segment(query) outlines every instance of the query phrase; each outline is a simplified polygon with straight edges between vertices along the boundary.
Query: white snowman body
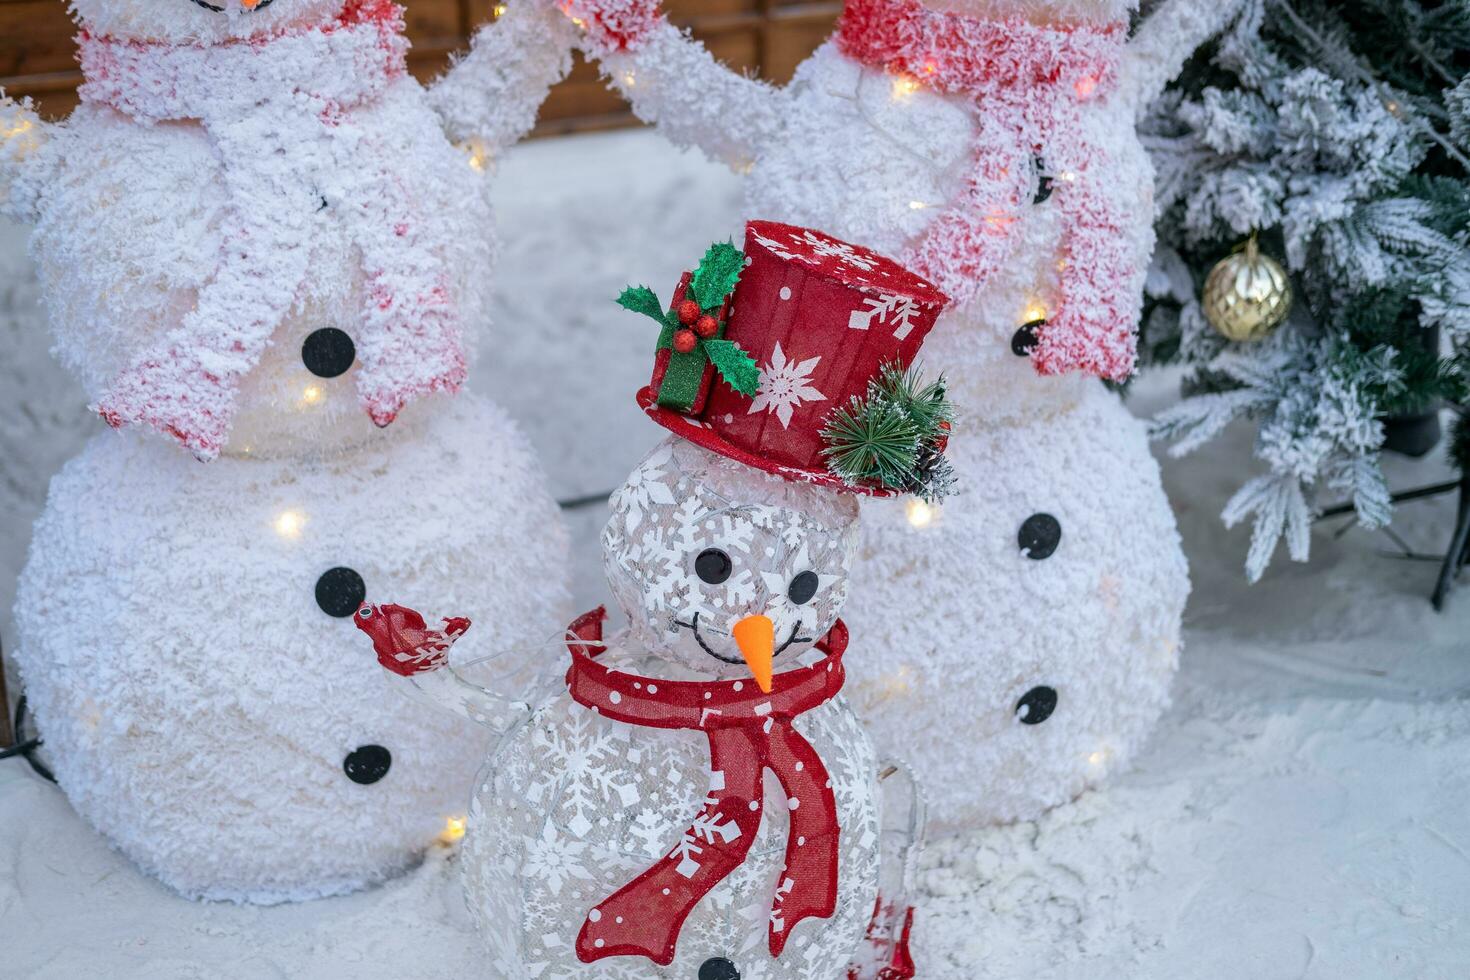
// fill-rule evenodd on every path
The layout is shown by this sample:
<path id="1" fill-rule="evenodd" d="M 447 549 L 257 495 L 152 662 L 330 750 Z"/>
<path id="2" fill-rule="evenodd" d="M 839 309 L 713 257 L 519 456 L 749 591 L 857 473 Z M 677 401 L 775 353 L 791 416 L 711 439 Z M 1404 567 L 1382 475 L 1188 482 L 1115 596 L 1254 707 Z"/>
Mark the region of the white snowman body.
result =
<path id="1" fill-rule="evenodd" d="M 446 598 L 491 611 L 506 636 L 550 629 L 566 615 L 564 535 L 528 444 L 495 406 L 467 394 L 353 452 L 313 458 L 255 459 L 225 457 L 206 465 L 157 438 L 136 433 L 100 433 L 54 480 L 19 587 L 17 663 L 59 782 L 80 814 L 147 872 L 189 897 L 266 903 L 300 900 L 362 888 L 409 867 L 464 808 L 464 794 L 485 754 L 485 730 L 398 694 L 359 643 L 351 618 L 362 595 L 388 591 L 424 602 Z"/>
<path id="2" fill-rule="evenodd" d="M 937 510 L 914 502 L 865 501 L 862 558 L 854 574 L 853 632 L 890 656 L 854 660 L 850 695 L 884 751 L 904 756 L 925 786 L 932 827 L 1028 818 L 1070 799 L 1125 763 L 1164 708 L 1177 663 L 1188 578 L 1177 530 L 1140 422 L 1098 380 L 1076 373 L 1043 378 L 1018 344 L 1021 327 L 1048 316 L 1058 296 L 1065 220 L 1053 201 L 1027 205 L 1013 226 L 1004 267 L 943 316 L 926 344 L 927 360 L 944 366 L 958 418 L 949 449 L 961 492 Z M 808 225 L 893 256 L 905 254 L 961 194 L 974 157 L 981 106 L 848 57 L 832 39 L 799 67 L 790 85 L 778 90 L 729 73 L 666 24 L 632 50 L 604 55 L 605 71 L 638 110 L 680 144 L 694 144 L 744 172 L 747 214 Z M 1107 185 L 1096 189 L 1131 219 L 1119 230 L 1135 275 L 1128 287 L 1140 295 L 1153 244 L 1153 170 L 1135 131 L 1135 114 L 1222 16 L 1201 4 L 1180 0 L 1155 15 L 1126 50 L 1117 90 L 1089 101 L 1078 122 L 1090 143 L 1108 152 Z M 1102 23 L 1126 13 L 1126 3 L 929 3 L 987 16 Z M 1044 148 L 1036 179 L 1069 180 L 1086 167 L 1063 147 Z M 1020 542 L 1032 517 L 1061 530 L 1061 543 L 1043 557 Z M 699 100 L 680 98 L 692 86 L 707 94 Z M 717 105 L 728 125 L 704 111 Z"/>
<path id="3" fill-rule="evenodd" d="M 436 394 L 412 402 L 388 428 L 374 426 L 356 391 L 366 346 L 367 264 L 346 214 L 364 203 L 341 193 L 346 174 L 288 142 L 285 186 L 307 206 L 293 218 L 308 272 L 234 397 L 232 423 L 218 459 L 204 464 L 156 433 L 101 433 L 54 480 L 18 590 L 16 661 L 59 783 L 82 815 L 144 869 L 188 897 L 269 903 L 350 892 L 409 867 L 464 808 L 463 794 L 485 752 L 484 730 L 395 695 L 371 656 L 362 654 L 351 618 L 364 596 L 386 591 L 424 601 L 452 597 L 481 611 L 509 636 L 550 633 L 567 619 L 566 534 L 532 449 L 505 412 L 477 396 Z M 103 103 L 86 103 L 62 124 L 32 123 L 37 143 L 24 156 L 0 154 L 0 189 L 11 212 L 36 223 L 32 244 L 60 354 L 95 404 L 121 370 L 163 336 L 176 336 L 234 243 L 222 232 L 241 205 L 239 179 L 198 120 L 139 121 Z M 495 247 L 483 160 L 450 144 L 442 129 L 482 123 L 487 140 L 513 142 L 570 59 L 539 11 L 507 19 L 445 80 L 450 91 L 470 74 L 505 98 L 493 120 L 468 111 L 451 125 L 412 77 L 391 77 L 379 96 L 352 107 L 349 127 L 403 198 L 424 251 L 437 262 L 467 356 L 485 318 Z M 248 44 L 330 22 L 346 9 L 392 10 L 374 0 L 277 0 L 265 6 L 230 0 L 217 12 L 199 5 L 88 1 L 75 5 L 85 27 L 129 51 Z"/>
<path id="4" fill-rule="evenodd" d="M 39 213 L 31 243 L 62 362 L 80 378 L 91 402 L 102 400 L 110 384 L 152 340 L 174 327 L 191 309 L 216 273 L 214 258 L 225 245 L 220 232 L 233 203 L 226 187 L 227 172 L 205 129 L 193 122 L 141 125 L 111 108 L 83 103 L 54 134 L 46 149 L 60 161 Z M 354 382 L 361 365 L 331 378 L 316 377 L 303 365 L 303 344 L 318 330 L 333 328 L 354 336 L 368 286 L 343 214 L 354 205 L 335 194 L 331 173 L 323 172 L 305 229 L 310 271 L 292 308 L 283 316 L 257 366 L 242 382 L 226 452 L 305 452 L 320 447 L 340 448 L 372 438 L 376 427 L 357 402 Z M 472 168 L 470 155 L 448 144 L 418 82 L 404 78 L 391 86 L 381 103 L 359 108 L 354 121 L 387 142 L 402 179 L 415 187 L 416 209 L 447 270 L 455 307 L 467 328 L 484 323 L 495 251 L 488 176 Z M 465 329 L 462 342 L 474 348 L 475 330 Z"/>
<path id="5" fill-rule="evenodd" d="M 579 961 L 572 944 L 592 908 L 675 848 L 700 812 L 710 780 L 709 744 L 702 733 L 637 727 L 606 719 L 562 694 L 501 743 L 483 773 L 472 803 L 463 856 L 466 899 L 488 948 L 493 976 L 594 980 L 687 980 L 711 959 L 731 962 L 742 980 L 795 980 L 842 976 L 873 911 L 878 871 L 877 763 L 870 741 L 849 705 L 840 697 L 799 717 L 794 726 L 817 749 L 830 773 L 842 832 L 837 910 L 830 919 L 808 919 L 797 925 L 783 955 L 773 959 L 767 949 L 767 929 L 784 864 L 789 821 L 780 784 L 767 772 L 762 825 L 743 864 L 710 892 L 684 923 L 673 963 L 663 968 L 641 957 L 613 957 L 589 965 Z M 621 670 L 659 677 L 667 666 L 623 648 L 615 636 L 603 658 Z"/>
<path id="6" fill-rule="evenodd" d="M 1030 208 L 1015 228 L 1010 261 L 967 305 L 944 316 L 927 343 L 928 357 L 944 366 L 959 419 L 949 453 L 961 493 L 938 509 L 885 501 L 865 501 L 863 554 L 854 575 L 853 629 L 892 656 L 853 663 L 851 697 L 883 746 L 909 760 L 925 785 L 935 829 L 1027 818 L 1074 797 L 1128 762 L 1166 705 L 1178 659 L 1188 578 L 1177 529 L 1141 424 L 1097 380 L 1078 374 L 1042 378 L 1011 340 L 1055 295 L 1063 216 L 1043 203 Z M 951 201 L 972 152 L 972 110 L 950 97 L 922 90 L 895 92 L 893 77 L 848 60 L 830 42 L 799 71 L 792 93 L 803 119 L 822 119 L 824 132 L 795 134 L 762 155 L 746 186 L 752 213 L 783 214 L 882 250 L 898 252 L 923 232 L 935 209 L 910 203 Z M 1107 99 L 1085 118 L 1130 180 L 1112 189 L 1138 219 L 1125 229 L 1141 287 L 1153 246 L 1152 167 L 1135 134 L 1129 103 Z M 1019 541 L 1027 521 L 1050 516 L 1060 525 L 1061 543 L 1045 558 Z"/>
<path id="7" fill-rule="evenodd" d="M 462 865 L 468 905 L 487 943 L 493 976 L 610 980 L 709 977 L 749 980 L 801 980 L 845 976 L 875 909 L 880 859 L 878 764 L 868 735 L 841 694 L 795 716 L 792 727 L 812 745 L 827 771 L 840 829 L 835 912 L 828 918 L 806 918 L 795 924 L 778 958 L 768 950 L 768 933 L 777 919 L 793 805 L 770 769 L 765 770 L 760 824 L 743 862 L 696 904 L 679 933 L 674 958 L 667 967 L 635 954 L 580 960 L 576 946 L 580 930 L 602 920 L 597 906 L 644 871 L 692 845 L 687 857 L 699 862 L 705 829 L 719 836 L 721 819 L 707 800 L 724 781 L 713 769 L 706 731 L 640 726 L 606 717 L 564 691 L 512 725 L 485 765 L 471 807 Z M 597 660 L 618 675 L 635 675 L 653 698 L 660 683 L 684 681 L 737 692 L 757 689 L 732 636 L 741 618 L 762 614 L 773 622 L 775 677 L 819 658 L 811 643 L 836 626 L 856 541 L 857 504 L 848 496 L 766 475 L 671 436 L 653 450 L 616 495 L 602 544 L 609 583 L 630 625 L 605 641 Z M 450 669 L 415 675 L 412 682 L 471 718 L 505 718 L 504 707 Z"/>

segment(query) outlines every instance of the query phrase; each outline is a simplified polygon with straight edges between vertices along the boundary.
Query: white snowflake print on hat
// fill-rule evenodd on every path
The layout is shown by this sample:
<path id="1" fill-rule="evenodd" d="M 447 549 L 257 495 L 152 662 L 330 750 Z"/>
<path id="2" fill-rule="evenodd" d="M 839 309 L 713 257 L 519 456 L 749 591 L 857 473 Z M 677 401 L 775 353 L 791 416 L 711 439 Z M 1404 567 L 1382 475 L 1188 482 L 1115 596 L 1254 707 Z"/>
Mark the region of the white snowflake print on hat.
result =
<path id="1" fill-rule="evenodd" d="M 784 428 L 789 428 L 794 408 L 806 402 L 826 401 L 828 397 L 811 384 L 811 374 L 821 360 L 821 355 L 802 361 L 788 360 L 778 341 L 768 363 L 762 367 L 759 388 L 748 410 L 748 415 L 763 411 L 775 413 Z"/>

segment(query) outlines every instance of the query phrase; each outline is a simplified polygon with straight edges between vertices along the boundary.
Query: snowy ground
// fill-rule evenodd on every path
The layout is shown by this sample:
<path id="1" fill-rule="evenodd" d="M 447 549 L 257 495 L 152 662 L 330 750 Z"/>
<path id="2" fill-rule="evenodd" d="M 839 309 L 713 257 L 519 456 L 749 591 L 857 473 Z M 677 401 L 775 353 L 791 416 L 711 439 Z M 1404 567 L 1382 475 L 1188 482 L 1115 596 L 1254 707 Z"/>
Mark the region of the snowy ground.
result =
<path id="1" fill-rule="evenodd" d="M 1224 533 L 1216 516 L 1248 464 L 1248 432 L 1236 431 L 1198 458 L 1166 466 L 1167 485 L 1181 523 L 1195 583 L 1176 702 L 1133 772 L 1040 820 L 933 843 L 927 856 L 917 949 L 924 978 L 1318 978 L 1324 980 L 1466 977 L 1470 967 L 1470 581 L 1441 617 L 1427 606 L 1435 565 L 1391 559 L 1385 537 L 1321 526 L 1310 566 L 1278 564 L 1258 587 L 1242 581 L 1245 533 Z M 499 190 L 505 246 L 495 350 L 480 363 L 477 386 L 510 406 L 537 439 L 561 497 L 610 489 L 657 434 L 630 400 L 649 367 L 651 337 L 611 311 L 610 299 L 629 278 L 666 290 L 707 242 L 737 229 L 734 180 L 694 158 L 668 154 L 652 135 L 637 133 L 543 142 L 519 149 L 506 161 Z M 56 790 L 15 760 L 0 764 L 0 977 L 251 977 L 461 978 L 481 974 L 449 851 L 441 849 L 405 878 L 373 892 L 300 906 L 261 909 L 184 903 L 136 872 L 83 825 Z M 17 405 L 56 377 L 43 364 L 11 362 L 0 386 L 0 601 L 7 602 L 45 470 L 60 464 L 90 421 Z M 16 232 L 0 232 L 0 330 L 11 351 L 32 357 L 43 348 Z M 1406 505 L 1395 528 L 1422 552 L 1442 548 L 1452 515 L 1449 500 Z M 589 606 L 602 599 L 595 540 L 599 508 L 576 512 L 578 597 Z M 1396 486 L 1443 479 L 1443 460 L 1393 463 Z M 1169 400 L 1168 380 L 1152 379 L 1133 398 L 1136 411 L 1150 411 Z"/>

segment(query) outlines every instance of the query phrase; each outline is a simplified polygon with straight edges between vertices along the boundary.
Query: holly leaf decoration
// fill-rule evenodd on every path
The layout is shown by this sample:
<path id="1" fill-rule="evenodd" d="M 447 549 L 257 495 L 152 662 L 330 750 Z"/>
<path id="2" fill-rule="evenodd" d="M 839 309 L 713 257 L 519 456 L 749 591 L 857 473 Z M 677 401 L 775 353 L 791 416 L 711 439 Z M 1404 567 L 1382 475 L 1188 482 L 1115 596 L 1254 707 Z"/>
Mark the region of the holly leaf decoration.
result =
<path id="1" fill-rule="evenodd" d="M 720 377 L 736 391 L 747 396 L 754 396 L 758 389 L 760 372 L 753 358 L 735 342 L 727 340 L 706 340 L 703 345 L 705 351 Z"/>
<path id="2" fill-rule="evenodd" d="M 702 309 L 708 311 L 722 305 L 725 299 L 734 289 L 745 267 L 745 254 L 729 242 L 712 244 L 693 275 L 691 286 L 693 297 Z"/>
<path id="3" fill-rule="evenodd" d="M 649 287 L 644 286 L 630 287 L 623 291 L 618 298 L 617 302 L 621 307 L 636 313 L 641 313 L 663 323 L 665 319 L 665 312 L 657 296 Z"/>

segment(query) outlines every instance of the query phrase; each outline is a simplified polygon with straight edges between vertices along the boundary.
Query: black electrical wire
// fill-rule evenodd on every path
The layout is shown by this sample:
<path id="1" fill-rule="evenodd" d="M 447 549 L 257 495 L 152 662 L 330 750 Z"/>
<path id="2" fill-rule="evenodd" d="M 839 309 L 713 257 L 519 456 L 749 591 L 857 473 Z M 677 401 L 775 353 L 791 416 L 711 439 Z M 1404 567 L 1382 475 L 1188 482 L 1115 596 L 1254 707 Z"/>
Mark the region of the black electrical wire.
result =
<path id="1" fill-rule="evenodd" d="M 0 758 L 6 758 L 17 754 L 25 759 L 35 773 L 48 781 L 55 783 L 56 779 L 52 771 L 37 758 L 36 750 L 45 742 L 39 737 L 25 739 L 22 734 L 22 726 L 25 719 L 26 697 L 23 692 L 18 698 L 15 711 L 13 730 L 18 741 L 17 745 L 0 753 Z"/>

